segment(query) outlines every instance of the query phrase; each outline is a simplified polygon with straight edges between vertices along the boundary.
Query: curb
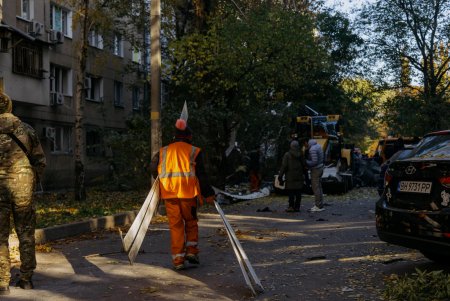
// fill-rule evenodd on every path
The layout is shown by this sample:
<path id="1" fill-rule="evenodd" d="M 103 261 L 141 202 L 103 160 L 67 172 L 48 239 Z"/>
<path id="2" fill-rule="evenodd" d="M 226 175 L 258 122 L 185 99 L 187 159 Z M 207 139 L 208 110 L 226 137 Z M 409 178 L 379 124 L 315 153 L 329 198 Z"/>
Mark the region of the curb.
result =
<path id="1" fill-rule="evenodd" d="M 35 236 L 36 244 L 40 244 L 82 234 L 98 230 L 105 230 L 120 226 L 124 226 L 132 223 L 139 211 L 127 211 L 129 212 L 120 213 L 109 216 L 105 216 L 84 221 L 44 228 L 35 230 Z"/>

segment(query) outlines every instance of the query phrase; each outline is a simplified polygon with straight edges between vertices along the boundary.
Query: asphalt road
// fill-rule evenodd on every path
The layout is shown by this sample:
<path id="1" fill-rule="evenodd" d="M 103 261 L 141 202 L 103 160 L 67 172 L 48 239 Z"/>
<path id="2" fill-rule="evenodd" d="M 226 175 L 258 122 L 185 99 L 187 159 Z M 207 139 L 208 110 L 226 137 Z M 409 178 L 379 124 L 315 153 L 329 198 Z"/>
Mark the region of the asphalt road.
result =
<path id="1" fill-rule="evenodd" d="M 315 213 L 305 212 L 314 204 L 311 196 L 304 197 L 300 213 L 286 213 L 287 196 L 274 196 L 222 206 L 265 289 L 263 294 L 254 297 L 246 284 L 220 219 L 214 208 L 203 208 L 200 217 L 200 228 L 201 266 L 177 272 L 172 270 L 169 252 L 169 233 L 166 223 L 152 224 L 143 243 L 143 252 L 138 255 L 134 265 L 130 265 L 125 254 L 121 253 L 121 241 L 117 231 L 105 231 L 51 244 L 51 251 L 38 253 L 38 267 L 34 278 L 35 290 L 25 291 L 11 286 L 11 295 L 0 300 L 192 300 L 302 300 L 306 301 L 329 300 L 381 300 L 385 277 L 393 273 L 400 274 L 413 272 L 417 268 L 430 270 L 443 269 L 426 259 L 418 252 L 384 243 L 377 238 L 374 223 L 374 204 L 377 197 L 375 189 L 359 188 L 343 196 L 326 196 L 326 211 Z"/>

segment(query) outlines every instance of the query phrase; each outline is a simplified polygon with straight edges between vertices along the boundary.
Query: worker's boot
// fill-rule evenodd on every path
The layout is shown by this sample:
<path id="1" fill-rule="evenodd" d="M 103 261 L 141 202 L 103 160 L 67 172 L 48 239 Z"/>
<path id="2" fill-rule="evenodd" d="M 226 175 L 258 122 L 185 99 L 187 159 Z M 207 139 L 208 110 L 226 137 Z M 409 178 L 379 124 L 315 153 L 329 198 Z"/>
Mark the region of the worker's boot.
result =
<path id="1" fill-rule="evenodd" d="M 29 290 L 34 288 L 34 286 L 31 280 L 20 279 L 20 280 L 17 281 L 15 286 L 18 287 L 23 288 L 21 289 Z"/>
<path id="2" fill-rule="evenodd" d="M 185 259 L 185 258 L 181 256 L 177 256 L 173 261 L 173 265 L 174 269 L 178 271 L 179 270 L 183 270 L 185 267 L 184 263 Z"/>
<path id="3" fill-rule="evenodd" d="M 200 264 L 199 257 L 197 254 L 188 253 L 186 256 L 186 260 L 191 264 L 196 264 L 196 265 Z"/>

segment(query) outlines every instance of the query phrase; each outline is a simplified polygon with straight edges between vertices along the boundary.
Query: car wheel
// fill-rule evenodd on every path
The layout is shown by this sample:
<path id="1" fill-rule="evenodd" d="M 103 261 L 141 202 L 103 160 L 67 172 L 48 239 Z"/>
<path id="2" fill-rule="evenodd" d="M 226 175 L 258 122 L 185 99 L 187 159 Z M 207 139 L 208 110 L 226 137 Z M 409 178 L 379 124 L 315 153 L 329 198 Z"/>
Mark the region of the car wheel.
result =
<path id="1" fill-rule="evenodd" d="M 441 254 L 428 251 L 421 250 L 420 252 L 427 258 L 437 263 L 441 264 L 450 265 L 450 256 L 448 255 L 443 255 Z"/>

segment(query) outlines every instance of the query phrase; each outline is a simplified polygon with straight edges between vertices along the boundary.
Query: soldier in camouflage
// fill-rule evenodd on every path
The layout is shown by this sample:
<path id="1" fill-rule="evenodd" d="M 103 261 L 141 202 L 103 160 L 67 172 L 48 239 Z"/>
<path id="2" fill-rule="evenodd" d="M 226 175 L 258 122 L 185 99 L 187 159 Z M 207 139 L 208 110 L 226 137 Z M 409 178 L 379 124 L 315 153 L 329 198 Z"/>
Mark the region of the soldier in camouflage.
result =
<path id="1" fill-rule="evenodd" d="M 35 238 L 36 212 L 32 197 L 35 183 L 42 174 L 46 164 L 46 159 L 37 135 L 33 128 L 12 114 L 12 101 L 7 95 L 0 91 L 0 295 L 9 294 L 10 272 L 10 261 L 8 240 L 10 232 L 10 221 L 12 215 L 19 242 L 19 249 L 21 262 L 20 271 L 20 277 L 15 286 L 25 289 L 33 289 L 31 278 L 36 267 L 35 244 Z"/>

